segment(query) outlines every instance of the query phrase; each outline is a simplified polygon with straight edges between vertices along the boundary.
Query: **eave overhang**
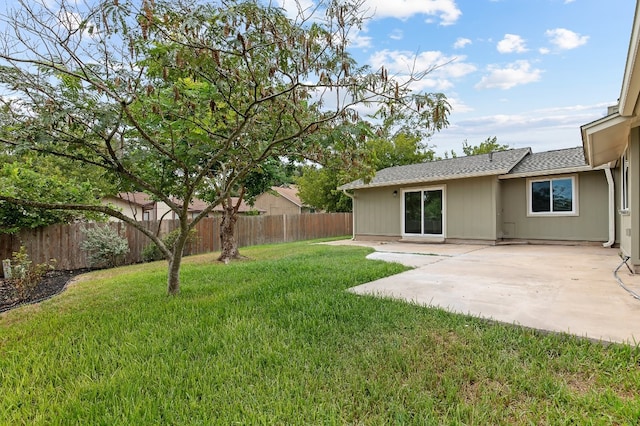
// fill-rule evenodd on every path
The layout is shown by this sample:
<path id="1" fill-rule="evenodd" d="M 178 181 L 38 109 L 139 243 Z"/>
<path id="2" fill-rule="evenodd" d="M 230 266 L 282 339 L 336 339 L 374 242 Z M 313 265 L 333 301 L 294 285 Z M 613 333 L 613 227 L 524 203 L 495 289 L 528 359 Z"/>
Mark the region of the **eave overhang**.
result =
<path id="1" fill-rule="evenodd" d="M 519 173 L 512 173 L 504 175 L 499 176 L 500 180 L 534 177 L 568 174 L 586 172 L 601 169 L 599 168 L 593 168 L 590 166 L 584 165 L 586 166 L 578 166 L 574 167 L 557 169 L 541 170 Z"/>
<path id="2" fill-rule="evenodd" d="M 619 113 L 615 113 L 608 116 L 585 125 L 581 126 L 583 146 L 587 162 L 593 167 L 595 167 L 615 161 L 620 158 L 626 148 L 629 138 L 632 119 L 629 117 L 624 117 Z"/>

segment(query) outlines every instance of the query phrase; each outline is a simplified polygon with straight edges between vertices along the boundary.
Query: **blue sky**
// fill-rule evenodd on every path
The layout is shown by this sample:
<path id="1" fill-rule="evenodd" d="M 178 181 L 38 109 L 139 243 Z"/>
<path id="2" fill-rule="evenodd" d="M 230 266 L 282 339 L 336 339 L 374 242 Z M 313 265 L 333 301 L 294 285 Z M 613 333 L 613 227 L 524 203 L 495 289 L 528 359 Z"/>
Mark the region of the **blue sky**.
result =
<path id="1" fill-rule="evenodd" d="M 351 51 L 360 64 L 369 64 L 376 69 L 383 65 L 393 74 L 401 77 L 415 61 L 417 69 L 443 65 L 415 86 L 416 90 L 445 93 L 453 108 L 449 127 L 431 138 L 429 142 L 440 155 L 453 149 L 460 154 L 463 140 L 475 145 L 495 135 L 500 143 L 515 148 L 532 147 L 535 152 L 579 146 L 581 142 L 579 127 L 605 115 L 607 106 L 616 102 L 620 92 L 635 6 L 632 0 L 361 0 L 371 18 L 360 32 L 352 36 Z M 294 0 L 275 0 L 286 8 L 292 8 Z M 319 0 L 299 0 L 304 8 Z"/>
<path id="2" fill-rule="evenodd" d="M 423 68 L 451 62 L 426 77 L 418 89 L 446 93 L 453 107 L 449 128 L 433 136 L 430 141 L 439 153 L 453 149 L 460 154 L 463 140 L 475 145 L 495 135 L 499 142 L 515 148 L 530 147 L 536 152 L 577 146 L 581 145 L 579 126 L 606 115 L 606 106 L 616 102 L 620 92 L 635 5 L 631 0 L 464 0 L 363 0 L 373 17 L 360 33 L 354 36 L 351 49 L 360 64 L 368 63 L 376 68 L 382 65 L 398 75 L 405 73 L 415 58 Z"/>

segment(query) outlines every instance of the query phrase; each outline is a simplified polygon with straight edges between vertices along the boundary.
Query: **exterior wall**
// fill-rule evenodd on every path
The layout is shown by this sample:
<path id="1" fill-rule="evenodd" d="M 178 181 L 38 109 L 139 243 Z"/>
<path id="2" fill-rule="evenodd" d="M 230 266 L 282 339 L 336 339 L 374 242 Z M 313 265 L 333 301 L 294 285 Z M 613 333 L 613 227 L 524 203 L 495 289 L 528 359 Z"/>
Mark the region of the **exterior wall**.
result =
<path id="1" fill-rule="evenodd" d="M 435 182 L 427 184 L 403 187 L 391 187 L 356 190 L 354 196 L 354 236 L 361 239 L 376 237 L 383 239 L 392 237 L 398 239 L 402 237 L 402 189 L 420 189 L 435 186 L 445 186 L 445 239 L 496 240 L 496 205 L 498 194 L 498 183 L 495 176 L 481 178 L 465 179 L 443 182 Z"/>
<path id="2" fill-rule="evenodd" d="M 360 236 L 401 237 L 401 187 L 386 187 L 354 191 L 354 234 L 356 238 Z M 397 191 L 394 197 L 394 191 Z"/>
<path id="3" fill-rule="evenodd" d="M 527 178 L 507 179 L 501 181 L 502 205 L 502 231 L 504 239 L 532 239 L 566 241 L 608 241 L 608 187 L 604 171 L 599 170 L 581 173 L 577 174 L 578 200 L 578 216 L 555 216 L 533 217 L 527 216 L 528 207 L 527 202 Z"/>
<path id="4" fill-rule="evenodd" d="M 621 231 L 622 227 L 622 216 L 620 212 L 621 200 L 621 171 L 620 162 L 618 161 L 617 167 L 612 169 L 612 175 L 614 180 L 615 192 L 615 244 L 620 247 L 623 232 Z"/>
<path id="5" fill-rule="evenodd" d="M 265 211 L 265 215 L 286 215 L 301 214 L 302 212 L 299 206 L 287 199 L 281 196 L 265 193 L 257 197 L 254 204 L 254 208 Z"/>
<path id="6" fill-rule="evenodd" d="M 120 210 L 126 217 L 132 218 L 136 220 L 141 221 L 143 217 L 143 210 L 142 206 L 128 202 L 119 198 L 113 197 L 107 197 L 104 201 L 114 206 L 115 208 Z M 114 222 L 120 221 L 119 219 L 109 216 L 108 220 Z"/>
<path id="7" fill-rule="evenodd" d="M 445 236 L 448 239 L 474 239 L 495 241 L 497 237 L 496 228 L 497 194 L 498 183 L 496 176 L 464 179 L 447 182 L 447 232 Z"/>
<path id="8" fill-rule="evenodd" d="M 625 214 L 621 214 L 620 219 L 620 231 L 621 235 L 620 244 L 621 251 L 626 255 L 630 257 L 630 262 L 636 273 L 640 271 L 640 127 L 632 128 L 630 133 L 629 154 L 629 211 Z"/>

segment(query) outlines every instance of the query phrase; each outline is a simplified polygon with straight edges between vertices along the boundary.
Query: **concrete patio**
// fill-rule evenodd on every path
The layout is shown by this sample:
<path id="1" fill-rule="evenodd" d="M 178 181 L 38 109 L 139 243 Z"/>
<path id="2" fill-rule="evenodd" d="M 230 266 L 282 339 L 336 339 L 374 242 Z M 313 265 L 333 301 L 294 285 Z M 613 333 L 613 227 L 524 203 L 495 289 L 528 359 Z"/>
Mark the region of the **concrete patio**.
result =
<path id="1" fill-rule="evenodd" d="M 613 272 L 621 263 L 618 250 L 596 246 L 533 245 L 521 244 L 491 246 L 483 245 L 430 244 L 394 243 L 342 240 L 329 244 L 370 246 L 376 250 L 368 258 L 402 263 L 415 268 L 409 271 L 352 288 L 353 293 L 396 298 L 424 305 L 440 307 L 450 311 L 543 330 L 568 333 L 597 340 L 633 344 L 640 344 L 640 302 L 619 285 Z M 633 276 L 624 266 L 617 272 L 625 286 L 640 294 L 640 276 Z"/>

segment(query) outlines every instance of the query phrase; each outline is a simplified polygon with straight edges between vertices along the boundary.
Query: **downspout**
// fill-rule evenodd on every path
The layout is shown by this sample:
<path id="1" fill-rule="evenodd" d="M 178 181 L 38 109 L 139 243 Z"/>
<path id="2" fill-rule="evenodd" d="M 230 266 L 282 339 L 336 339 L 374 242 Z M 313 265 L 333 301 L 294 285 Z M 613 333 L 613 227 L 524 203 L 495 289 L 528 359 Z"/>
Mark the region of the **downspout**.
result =
<path id="1" fill-rule="evenodd" d="M 609 239 L 607 242 L 603 243 L 603 247 L 610 248 L 614 245 L 615 241 L 615 223 L 616 219 L 615 206 L 615 186 L 611 170 L 609 166 L 604 169 L 608 185 L 608 193 L 609 227 Z"/>
<path id="2" fill-rule="evenodd" d="M 355 203 L 355 199 L 354 194 L 349 194 L 345 188 L 341 191 L 348 197 L 352 200 L 352 240 L 356 241 L 355 240 L 355 231 L 356 233 L 355 224 L 355 208 L 356 210 Z"/>

